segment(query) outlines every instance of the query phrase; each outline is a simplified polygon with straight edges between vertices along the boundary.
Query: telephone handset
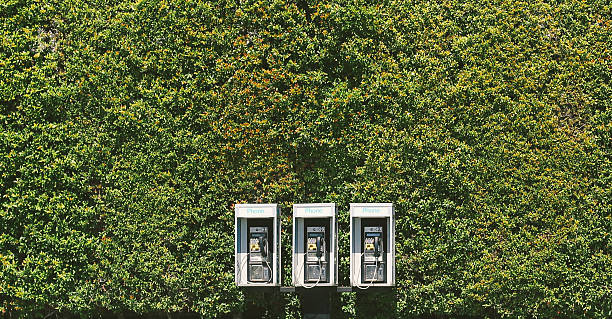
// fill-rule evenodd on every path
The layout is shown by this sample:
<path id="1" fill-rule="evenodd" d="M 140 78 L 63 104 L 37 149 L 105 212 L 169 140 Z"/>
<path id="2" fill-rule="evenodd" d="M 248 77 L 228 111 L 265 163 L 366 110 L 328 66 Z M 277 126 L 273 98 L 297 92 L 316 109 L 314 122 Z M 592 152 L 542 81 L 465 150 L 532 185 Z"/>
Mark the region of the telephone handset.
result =
<path id="1" fill-rule="evenodd" d="M 380 237 L 376 236 L 375 238 L 374 236 L 374 255 L 375 257 L 379 257 L 380 255 Z"/>
<path id="2" fill-rule="evenodd" d="M 263 258 L 267 257 L 267 253 L 268 247 L 267 239 L 262 237 L 258 237 L 258 241 L 260 246 L 264 248 L 261 250 L 261 254 Z"/>

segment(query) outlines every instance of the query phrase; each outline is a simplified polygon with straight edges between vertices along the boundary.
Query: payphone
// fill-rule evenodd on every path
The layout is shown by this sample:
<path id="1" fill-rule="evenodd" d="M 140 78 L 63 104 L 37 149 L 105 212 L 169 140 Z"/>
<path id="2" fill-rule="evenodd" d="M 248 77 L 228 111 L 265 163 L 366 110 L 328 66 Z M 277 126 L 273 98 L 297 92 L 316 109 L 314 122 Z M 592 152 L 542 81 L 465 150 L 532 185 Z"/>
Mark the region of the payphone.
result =
<path id="1" fill-rule="evenodd" d="M 313 227 L 307 227 L 306 238 L 306 250 L 305 281 L 310 283 L 313 282 L 317 283 L 322 282 L 329 282 L 328 273 L 329 275 L 328 269 L 329 253 L 327 250 L 325 231 L 326 226 L 315 226 Z"/>
<path id="2" fill-rule="evenodd" d="M 367 226 L 363 227 L 362 238 L 363 243 L 362 268 L 362 282 L 385 282 L 385 262 L 386 258 L 384 245 L 383 226 Z"/>
<path id="3" fill-rule="evenodd" d="M 293 241 L 293 283 L 295 287 L 311 288 L 319 286 L 333 286 L 337 285 L 337 235 L 336 206 L 332 203 L 317 203 L 313 204 L 294 204 L 293 209 L 294 220 Z"/>
<path id="4" fill-rule="evenodd" d="M 249 227 L 249 242 L 248 265 L 248 272 L 247 277 L 249 282 L 269 282 L 272 278 L 272 267 L 270 266 L 271 262 L 270 246 L 268 242 L 268 227 Z"/>
<path id="5" fill-rule="evenodd" d="M 352 286 L 362 289 L 366 289 L 372 286 L 393 286 L 395 282 L 395 269 L 394 260 L 395 256 L 394 243 L 394 234 L 395 224 L 393 203 L 350 203 L 350 218 L 351 230 L 350 239 L 351 243 L 350 250 L 350 280 Z"/>
<path id="6" fill-rule="evenodd" d="M 235 204 L 235 281 L 238 286 L 280 286 L 280 225 L 279 221 L 280 210 L 277 204 Z"/>

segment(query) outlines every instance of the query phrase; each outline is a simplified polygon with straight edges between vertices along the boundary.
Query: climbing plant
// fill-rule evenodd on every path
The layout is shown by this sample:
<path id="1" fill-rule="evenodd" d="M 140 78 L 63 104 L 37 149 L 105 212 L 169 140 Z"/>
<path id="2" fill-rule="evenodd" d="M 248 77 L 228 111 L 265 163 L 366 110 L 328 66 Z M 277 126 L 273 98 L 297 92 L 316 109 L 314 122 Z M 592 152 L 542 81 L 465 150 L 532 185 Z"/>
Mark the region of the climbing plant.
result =
<path id="1" fill-rule="evenodd" d="M 374 297 L 345 294 L 338 299 L 336 315 L 341 318 L 357 317 L 362 309 L 372 317 L 598 318 L 612 317 L 612 221 L 611 4 L 607 1 L 373 1 L 253 0 L 229 1 L 3 0 L 0 7 L 0 309 L 8 318 L 41 318 L 48 315 L 93 317 L 105 314 L 195 313 L 207 318 L 229 317 L 248 308 L 255 298 L 233 284 L 233 204 L 278 202 L 282 207 L 284 256 L 289 256 L 291 204 L 303 202 L 336 202 L 339 208 L 341 285 L 348 285 L 348 205 L 352 202 L 394 202 L 397 216 L 397 288 L 381 303 Z M 295 296 L 279 297 L 287 317 L 299 317 L 299 302 Z"/>

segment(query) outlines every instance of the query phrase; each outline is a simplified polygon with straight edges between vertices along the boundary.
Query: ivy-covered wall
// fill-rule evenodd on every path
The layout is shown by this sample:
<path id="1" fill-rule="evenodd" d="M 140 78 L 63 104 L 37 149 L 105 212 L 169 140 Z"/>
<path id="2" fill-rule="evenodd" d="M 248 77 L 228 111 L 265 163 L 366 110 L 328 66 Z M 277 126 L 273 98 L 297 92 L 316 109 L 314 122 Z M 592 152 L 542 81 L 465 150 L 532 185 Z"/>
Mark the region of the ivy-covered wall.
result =
<path id="1" fill-rule="evenodd" d="M 342 293 L 334 305 L 338 317 L 405 318 L 425 316 L 512 318 L 612 318 L 612 85 L 612 6 L 608 0 L 578 1 L 398 1 L 230 0 L 224 1 L 2 0 L 0 12 L 0 311 L 8 318 L 139 313 L 199 313 L 205 318 L 229 317 L 256 304 L 258 296 L 250 296 L 233 284 L 233 204 L 241 202 L 282 204 L 284 256 L 289 256 L 291 204 L 302 202 L 334 202 L 339 204 L 341 285 L 348 285 L 348 203 L 353 202 L 394 202 L 397 210 L 397 290 L 383 298 Z M 266 316 L 285 313 L 288 318 L 299 317 L 299 300 L 294 294 L 272 297 Z M 290 263 L 284 262 L 285 284 L 289 284 Z"/>

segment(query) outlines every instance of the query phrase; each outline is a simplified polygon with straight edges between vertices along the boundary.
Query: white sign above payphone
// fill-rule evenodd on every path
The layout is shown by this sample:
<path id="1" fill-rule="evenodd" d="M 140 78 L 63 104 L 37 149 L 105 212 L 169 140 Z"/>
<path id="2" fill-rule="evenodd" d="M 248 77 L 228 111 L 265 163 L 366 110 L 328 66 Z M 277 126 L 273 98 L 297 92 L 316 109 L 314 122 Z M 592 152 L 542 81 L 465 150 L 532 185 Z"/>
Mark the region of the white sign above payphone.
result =
<path id="1" fill-rule="evenodd" d="M 298 204 L 294 205 L 294 216 L 297 217 L 318 217 L 316 216 L 327 217 L 333 215 L 333 206 L 330 206 L 330 204 L 320 204 Z"/>
<path id="2" fill-rule="evenodd" d="M 253 218 L 255 217 L 260 218 L 271 218 L 276 216 L 277 212 L 277 204 L 236 204 L 235 211 L 237 218 Z"/>
<path id="3" fill-rule="evenodd" d="M 392 216 L 393 203 L 351 203 L 352 217 L 371 217 Z"/>

